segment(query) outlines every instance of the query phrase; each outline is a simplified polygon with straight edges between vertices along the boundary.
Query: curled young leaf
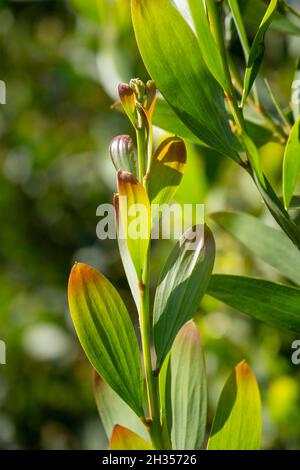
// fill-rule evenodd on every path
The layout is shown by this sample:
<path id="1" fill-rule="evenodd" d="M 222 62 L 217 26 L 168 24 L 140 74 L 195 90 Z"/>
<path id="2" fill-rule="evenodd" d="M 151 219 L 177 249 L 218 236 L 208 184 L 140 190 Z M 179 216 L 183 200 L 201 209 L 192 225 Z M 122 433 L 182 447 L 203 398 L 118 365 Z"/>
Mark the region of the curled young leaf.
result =
<path id="1" fill-rule="evenodd" d="M 135 433 L 125 427 L 118 425 L 116 425 L 113 430 L 112 435 L 110 441 L 109 450 L 124 450 L 128 451 L 133 450 L 153 450 L 153 447 L 144 439 Z"/>
<path id="2" fill-rule="evenodd" d="M 202 347 L 202 342 L 198 328 L 194 322 L 191 321 L 182 327 L 176 337 L 172 347 L 170 356 L 166 392 L 167 401 L 171 409 L 168 418 L 168 426 L 170 430 L 172 445 L 173 450 L 200 450 L 205 436 L 207 412 L 207 388 L 204 358 Z"/>
<path id="3" fill-rule="evenodd" d="M 294 193 L 296 187 L 300 172 L 300 115 L 294 125 L 292 129 L 286 146 L 283 163 L 283 196 L 284 200 L 285 208 L 288 209 Z"/>
<path id="4" fill-rule="evenodd" d="M 244 360 L 236 366 L 226 383 L 223 390 L 219 401 L 210 436 L 208 443 L 208 450 L 258 450 L 260 446 L 262 427 L 262 418 L 261 403 L 259 391 L 255 376 L 250 368 Z"/>
<path id="5" fill-rule="evenodd" d="M 135 100 L 135 96 L 134 92 L 130 86 L 127 84 L 123 83 L 118 86 L 118 89 L 120 100 L 124 110 L 131 122 L 134 127 L 136 126 L 136 115 Z"/>
<path id="6" fill-rule="evenodd" d="M 162 271 L 155 296 L 153 320 L 154 324 L 154 340 L 157 357 L 157 366 L 159 369 L 168 353 L 177 334 L 180 329 L 187 321 L 191 319 L 198 309 L 201 300 L 206 291 L 213 268 L 215 255 L 215 244 L 213 236 L 210 230 L 206 226 L 198 225 L 186 231 L 175 246 Z"/>
<path id="7" fill-rule="evenodd" d="M 149 200 L 146 191 L 140 182 L 134 178 L 131 173 L 123 171 L 119 171 L 117 175 L 119 198 L 119 211 L 121 223 L 119 227 L 123 230 L 118 236 L 125 238 L 130 256 L 136 271 L 139 282 L 142 280 L 142 275 L 147 255 L 150 240 L 151 226 L 151 209 Z"/>
<path id="8" fill-rule="evenodd" d="M 186 148 L 182 139 L 175 137 L 170 137 L 161 143 L 154 155 L 151 165 L 149 174 L 147 176 L 147 186 L 148 194 L 151 204 L 160 205 L 169 203 L 173 199 L 180 184 L 184 172 L 186 161 Z"/>
<path id="9" fill-rule="evenodd" d="M 265 35 L 271 23 L 273 18 L 276 11 L 278 0 L 271 0 L 267 10 L 261 22 L 258 30 L 255 36 L 250 52 L 246 70 L 244 80 L 244 87 L 243 92 L 242 101 L 241 105 L 244 106 L 247 98 L 251 90 L 253 84 L 256 78 L 260 68 L 263 59 L 264 51 L 264 41 Z"/>
<path id="10" fill-rule="evenodd" d="M 109 149 L 110 156 L 116 170 L 117 171 L 121 170 L 131 172 L 136 178 L 136 162 L 135 158 L 133 142 L 130 136 L 126 135 L 121 135 L 115 137 L 111 142 Z"/>
<path id="11" fill-rule="evenodd" d="M 72 318 L 78 338 L 90 362 L 97 371 L 111 387 L 135 412 L 139 416 L 143 416 L 143 380 L 139 349 L 137 339 L 127 310 L 119 294 L 109 281 L 101 274 L 94 269 L 82 263 L 76 263 L 71 271 L 68 288 L 69 305 Z"/>

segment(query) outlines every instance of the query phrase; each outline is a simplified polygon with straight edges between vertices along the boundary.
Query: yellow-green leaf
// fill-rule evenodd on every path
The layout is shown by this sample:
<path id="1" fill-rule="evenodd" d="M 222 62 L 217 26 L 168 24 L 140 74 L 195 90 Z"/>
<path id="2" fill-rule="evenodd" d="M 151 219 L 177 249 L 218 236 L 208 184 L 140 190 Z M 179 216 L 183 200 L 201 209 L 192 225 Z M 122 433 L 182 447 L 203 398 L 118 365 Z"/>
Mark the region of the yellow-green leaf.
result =
<path id="1" fill-rule="evenodd" d="M 119 294 L 109 281 L 101 274 L 94 269 L 82 263 L 76 263 L 71 272 L 69 280 L 68 295 L 70 311 L 77 335 L 84 350 L 90 362 L 97 371 L 111 387 L 135 412 L 139 416 L 143 416 L 143 380 L 139 349 L 135 332 L 127 310 Z"/>
<path id="2" fill-rule="evenodd" d="M 139 181 L 133 177 L 131 173 L 124 171 L 119 171 L 117 176 L 119 197 L 119 211 L 121 223 L 120 227 L 123 231 L 118 235 L 126 239 L 128 250 L 137 274 L 138 280 L 142 280 L 142 274 L 146 259 L 150 240 L 151 226 L 151 211 L 149 199 L 145 189 Z"/>
<path id="3" fill-rule="evenodd" d="M 299 176 L 300 170 L 300 115 L 292 128 L 286 147 L 283 163 L 283 193 L 285 208 L 288 209 L 294 193 Z"/>
<path id="4" fill-rule="evenodd" d="M 153 447 L 144 439 L 135 433 L 131 431 L 125 427 L 118 425 L 116 425 L 113 430 L 110 442 L 109 449 L 112 450 L 153 450 Z"/>
<path id="5" fill-rule="evenodd" d="M 219 401 L 210 436 L 208 443 L 208 450 L 256 450 L 260 448 L 262 425 L 262 420 L 261 403 L 259 391 L 255 376 L 245 361 L 237 365 L 227 381 L 223 390 Z"/>
<path id="6" fill-rule="evenodd" d="M 186 159 L 186 148 L 182 139 L 175 137 L 171 137 L 162 142 L 162 143 L 158 148 L 153 157 L 150 170 L 147 181 L 147 186 L 148 194 L 151 204 L 159 205 L 166 204 L 172 201 L 180 184 L 185 169 Z"/>

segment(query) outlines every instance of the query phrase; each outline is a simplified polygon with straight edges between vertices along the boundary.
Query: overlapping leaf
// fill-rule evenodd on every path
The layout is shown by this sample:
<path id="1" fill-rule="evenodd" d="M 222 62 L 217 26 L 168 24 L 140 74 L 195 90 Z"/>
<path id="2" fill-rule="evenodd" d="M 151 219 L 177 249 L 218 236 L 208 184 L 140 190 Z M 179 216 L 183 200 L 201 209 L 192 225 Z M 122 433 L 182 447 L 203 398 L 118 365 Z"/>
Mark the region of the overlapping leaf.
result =
<path id="1" fill-rule="evenodd" d="M 299 178 L 300 170 L 300 115 L 294 125 L 292 129 L 286 146 L 283 164 L 283 193 L 284 201 L 286 209 L 288 209 Z"/>
<path id="2" fill-rule="evenodd" d="M 95 399 L 100 418 L 106 434 L 109 440 L 112 434 L 113 429 L 117 424 L 124 426 L 141 436 L 146 440 L 149 440 L 149 437 L 144 426 L 141 421 L 133 411 L 112 389 L 98 374 L 94 369 L 94 374 L 93 378 Z"/>
<path id="3" fill-rule="evenodd" d="M 210 295 L 232 307 L 256 319 L 277 327 L 300 333 L 300 289 L 287 286 L 260 279 L 239 276 L 227 275 L 213 275 L 206 293 Z"/>
<path id="4" fill-rule="evenodd" d="M 202 341 L 197 327 L 192 320 L 182 327 L 175 340 L 170 355 L 166 397 L 171 409 L 169 413 L 169 422 L 168 424 L 171 436 L 172 446 L 173 450 L 196 450 L 201 448 L 205 435 L 207 411 L 207 388 L 204 358 L 202 348 Z"/>
<path id="5" fill-rule="evenodd" d="M 148 442 L 138 435 L 125 427 L 118 425 L 116 425 L 113 430 L 110 442 L 109 449 L 112 450 L 124 450 L 128 451 L 137 450 L 153 450 L 153 448 Z"/>
<path id="6" fill-rule="evenodd" d="M 260 445 L 262 426 L 262 417 L 260 396 L 258 387 L 255 376 L 249 366 L 244 361 L 237 365 L 226 383 L 221 395 L 214 420 L 208 444 L 208 450 L 258 450 Z"/>
<path id="7" fill-rule="evenodd" d="M 169 204 L 173 199 L 180 184 L 184 172 L 186 161 L 186 148 L 184 142 L 179 138 L 175 137 L 171 137 L 162 142 L 162 143 L 154 154 L 147 180 L 147 189 L 149 198 L 152 205 L 158 205 Z"/>
<path id="8" fill-rule="evenodd" d="M 146 191 L 140 182 L 134 178 L 132 174 L 125 171 L 119 171 L 117 176 L 119 197 L 119 214 L 121 223 L 119 227 L 123 232 L 118 235 L 125 238 L 130 256 L 136 271 L 138 279 L 141 280 L 144 266 L 147 255 L 150 240 L 151 224 L 151 212 L 150 203 Z"/>
<path id="9" fill-rule="evenodd" d="M 259 257 L 264 261 L 277 269 L 293 282 L 300 285 L 300 252 L 289 239 L 280 231 L 265 225 L 257 218 L 246 214 L 229 212 L 221 212 L 212 214 L 211 215 L 212 218 L 222 227 L 228 231 L 248 248 L 255 255 Z"/>
<path id="10" fill-rule="evenodd" d="M 193 317 L 207 288 L 213 267 L 215 254 L 215 245 L 213 236 L 208 228 L 198 224 L 197 226 L 187 230 L 175 246 L 163 269 L 159 280 L 154 303 L 154 338 L 158 367 L 160 367 L 164 359 L 169 351 L 176 336 L 180 328 L 189 320 Z"/>
<path id="11" fill-rule="evenodd" d="M 132 0 L 132 15 L 136 38 L 144 62 L 150 75 L 155 81 L 160 91 L 179 117 L 192 132 L 201 140 L 207 144 L 232 158 L 236 159 L 235 140 L 230 130 L 225 109 L 222 90 L 208 71 L 202 57 L 195 35 L 187 23 L 169 0 Z"/>
<path id="12" fill-rule="evenodd" d="M 69 305 L 72 318 L 79 340 L 88 358 L 95 369 L 119 396 L 133 409 L 138 416 L 143 416 L 143 381 L 139 349 L 137 339 L 127 310 L 119 294 L 106 278 L 94 269 L 82 263 L 76 263 L 73 268 L 69 280 L 68 293 Z"/>

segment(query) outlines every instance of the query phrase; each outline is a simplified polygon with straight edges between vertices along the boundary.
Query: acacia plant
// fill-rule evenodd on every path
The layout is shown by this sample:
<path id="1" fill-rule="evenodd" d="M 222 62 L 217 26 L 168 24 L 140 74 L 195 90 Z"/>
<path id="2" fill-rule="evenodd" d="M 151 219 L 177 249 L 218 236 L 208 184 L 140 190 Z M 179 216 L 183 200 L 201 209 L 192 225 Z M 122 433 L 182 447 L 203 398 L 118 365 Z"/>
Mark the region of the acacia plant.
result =
<path id="1" fill-rule="evenodd" d="M 145 85 L 139 80 L 133 80 L 128 84 L 119 85 L 120 101 L 136 132 L 137 150 L 137 163 L 131 138 L 123 135 L 112 139 L 110 154 L 116 170 L 118 192 L 114 198 L 119 250 L 130 288 L 138 311 L 142 351 L 142 363 L 137 338 L 129 314 L 119 294 L 106 278 L 92 268 L 81 263 L 74 264 L 69 283 L 69 304 L 73 320 L 80 342 L 95 370 L 95 395 L 100 415 L 109 439 L 111 449 L 201 449 L 205 439 L 207 406 L 206 376 L 201 340 L 197 325 L 192 320 L 208 287 L 215 259 L 215 241 L 208 227 L 199 224 L 188 229 L 174 247 L 161 273 L 155 295 L 153 309 L 150 308 L 151 228 L 160 214 L 154 209 L 171 202 L 181 181 L 186 161 L 186 149 L 183 140 L 175 136 L 165 139 L 153 153 L 152 148 L 152 116 L 157 96 L 155 83 L 150 81 Z M 207 448 L 259 448 L 261 417 L 259 392 L 254 376 L 247 364 L 243 362 L 236 367 L 224 389 Z M 155 360 L 151 359 L 152 339 L 155 347 Z M 137 236 L 129 229 L 138 225 Z M 144 209 L 141 217 L 140 206 Z"/>
<path id="2" fill-rule="evenodd" d="M 279 327 L 300 332 L 300 289 L 293 286 L 277 284 L 264 279 L 212 274 L 215 254 L 214 238 L 209 228 L 200 224 L 187 230 L 173 248 L 159 278 L 153 303 L 150 296 L 151 258 L 151 228 L 159 216 L 156 205 L 169 204 L 174 197 L 185 169 L 186 155 L 184 139 L 209 147 L 218 153 L 229 157 L 247 172 L 259 191 L 266 206 L 282 230 L 277 230 L 246 214 L 228 213 L 212 214 L 213 219 L 237 238 L 258 256 L 276 268 L 294 284 L 300 284 L 299 265 L 300 232 L 288 209 L 297 207 L 298 198 L 294 196 L 299 170 L 300 147 L 299 136 L 299 107 L 294 102 L 291 110 L 282 110 L 269 85 L 268 90 L 275 104 L 277 115 L 270 114 L 262 102 L 256 83 L 263 57 L 265 35 L 269 27 L 297 28 L 285 15 L 287 10 L 292 15 L 298 15 L 284 1 L 192 0 L 132 0 L 132 19 L 139 49 L 151 79 L 146 85 L 138 79 L 119 86 L 120 103 L 134 128 L 136 136 L 137 160 L 130 136 L 117 136 L 111 143 L 110 154 L 116 170 L 117 190 L 114 200 L 119 252 L 138 312 L 141 348 L 129 314 L 118 292 L 104 276 L 88 266 L 78 263 L 73 267 L 69 282 L 69 305 L 76 331 L 83 348 L 94 369 L 95 396 L 99 412 L 112 449 L 259 449 L 261 433 L 261 405 L 257 383 L 252 371 L 244 361 L 236 366 L 223 389 L 207 441 L 207 389 L 203 347 L 195 316 L 205 292 L 249 315 Z M 286 146 L 283 168 L 283 198 L 272 188 L 261 166 L 258 145 L 268 140 L 277 140 Z M 241 8 L 250 4 L 261 17 L 253 43 L 249 44 Z M 231 55 L 231 38 L 235 34 L 241 42 L 245 58 L 245 69 L 242 76 Z M 152 123 L 174 134 L 153 151 Z M 248 111 L 251 107 L 259 118 L 259 124 L 251 122 Z M 138 236 L 133 236 L 130 227 L 139 227 Z M 156 85 L 162 97 L 157 100 Z M 141 206 L 145 209 L 142 218 L 139 210 Z"/>

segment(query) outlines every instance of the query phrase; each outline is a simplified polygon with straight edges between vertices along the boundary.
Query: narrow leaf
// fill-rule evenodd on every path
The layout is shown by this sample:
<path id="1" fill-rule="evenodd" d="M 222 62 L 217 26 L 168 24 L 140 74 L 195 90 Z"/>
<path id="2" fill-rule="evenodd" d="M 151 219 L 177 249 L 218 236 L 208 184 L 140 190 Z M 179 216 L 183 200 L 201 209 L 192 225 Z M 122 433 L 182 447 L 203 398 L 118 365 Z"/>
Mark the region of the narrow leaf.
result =
<path id="1" fill-rule="evenodd" d="M 204 358 L 202 348 L 202 341 L 197 326 L 191 321 L 184 325 L 176 337 L 171 352 L 169 364 L 169 393 L 168 400 L 171 405 L 171 410 L 169 422 L 169 427 L 171 435 L 172 447 L 175 450 L 196 450 L 201 449 L 205 435 L 207 411 L 207 388 Z"/>
<path id="2" fill-rule="evenodd" d="M 271 227 L 265 225 L 255 217 L 246 214 L 229 212 L 220 212 L 209 215 L 211 218 L 240 241 L 247 248 L 255 255 L 259 257 L 264 261 L 274 267 L 292 281 L 300 285 L 300 252 L 284 233 Z"/>
<path id="3" fill-rule="evenodd" d="M 164 267 L 159 280 L 154 303 L 154 339 L 157 356 L 157 368 L 161 366 L 180 328 L 189 320 L 193 317 L 207 288 L 213 267 L 215 254 L 215 245 L 213 236 L 208 228 L 201 225 L 198 225 L 185 232 L 172 251 L 171 254 Z"/>
<path id="4" fill-rule="evenodd" d="M 250 316 L 273 326 L 300 333 L 300 289 L 287 286 L 260 279 L 228 275 L 213 275 L 206 293 L 210 295 L 232 307 Z"/>
<path id="5" fill-rule="evenodd" d="M 179 138 L 171 137 L 162 142 L 162 143 L 154 154 L 147 180 L 147 186 L 148 194 L 151 204 L 161 205 L 170 203 L 174 197 L 179 186 L 185 169 L 186 159 L 186 148 L 184 142 Z"/>
<path id="6" fill-rule="evenodd" d="M 151 210 L 149 200 L 146 191 L 140 182 L 134 178 L 132 174 L 124 171 L 119 171 L 117 176 L 119 196 L 119 209 L 122 232 L 119 237 L 125 237 L 129 253 L 135 268 L 137 274 L 138 280 L 141 280 L 144 266 L 147 255 L 149 245 L 151 228 Z"/>
<path id="7" fill-rule="evenodd" d="M 283 192 L 284 202 L 286 209 L 288 209 L 294 192 L 296 187 L 299 176 L 300 170 L 300 116 L 299 116 L 292 129 L 286 146 L 283 163 Z"/>
<path id="8" fill-rule="evenodd" d="M 153 450 L 153 447 L 146 441 L 141 437 L 135 433 L 131 431 L 125 427 L 118 425 L 116 425 L 113 430 L 110 442 L 109 449 L 112 450 L 124 450 L 128 451 L 133 450 Z"/>
<path id="9" fill-rule="evenodd" d="M 156 83 L 160 91 L 179 117 L 198 138 L 207 144 L 232 158 L 237 159 L 235 148 L 236 144 L 228 123 L 228 118 L 226 114 L 222 90 L 208 71 L 203 61 L 197 40 L 192 30 L 169 0 L 132 0 L 132 14 L 135 33 L 141 55 L 150 75 Z"/>
<path id="10" fill-rule="evenodd" d="M 129 253 L 127 244 L 125 239 L 120 234 L 124 233 L 121 224 L 119 206 L 119 199 L 118 195 L 114 195 L 114 203 L 116 219 L 116 223 L 117 237 L 119 251 L 123 266 L 129 286 L 137 308 L 139 311 L 140 304 L 139 283 L 136 271 Z"/>
<path id="11" fill-rule="evenodd" d="M 292 84 L 291 103 L 294 119 L 296 121 L 300 115 L 300 58 L 299 58 L 296 69 L 294 77 Z"/>
<path id="12" fill-rule="evenodd" d="M 135 412 L 139 416 L 143 416 L 143 382 L 140 356 L 137 339 L 127 310 L 121 298 L 116 290 L 104 276 L 85 264 L 77 263 L 72 269 L 69 280 L 68 293 L 69 305 L 72 318 L 78 338 L 90 362 L 97 371 L 112 388 Z"/>
<path id="13" fill-rule="evenodd" d="M 261 22 L 258 30 L 255 36 L 250 52 L 244 80 L 244 87 L 242 99 L 242 106 L 244 106 L 247 98 L 251 90 L 253 84 L 259 71 L 263 59 L 264 51 L 264 41 L 265 35 L 270 25 L 274 15 L 276 11 L 278 0 L 271 0 L 267 10 Z"/>
<path id="14" fill-rule="evenodd" d="M 259 391 L 255 376 L 249 366 L 244 361 L 237 365 L 227 381 L 221 395 L 208 444 L 208 450 L 258 450 L 260 446 L 262 426 L 262 420 L 261 403 Z"/>
<path id="15" fill-rule="evenodd" d="M 198 41 L 202 56 L 208 69 L 223 89 L 227 92 L 229 92 L 228 86 L 225 77 L 221 54 L 211 32 L 203 1 L 189 0 L 188 1 L 198 37 Z"/>
<path id="16" fill-rule="evenodd" d="M 110 439 L 113 429 L 117 424 L 128 427 L 132 431 L 138 434 L 146 440 L 150 439 L 145 427 L 137 416 L 132 410 L 112 389 L 98 374 L 94 369 L 93 380 L 95 400 L 101 421 L 108 439 Z"/>

